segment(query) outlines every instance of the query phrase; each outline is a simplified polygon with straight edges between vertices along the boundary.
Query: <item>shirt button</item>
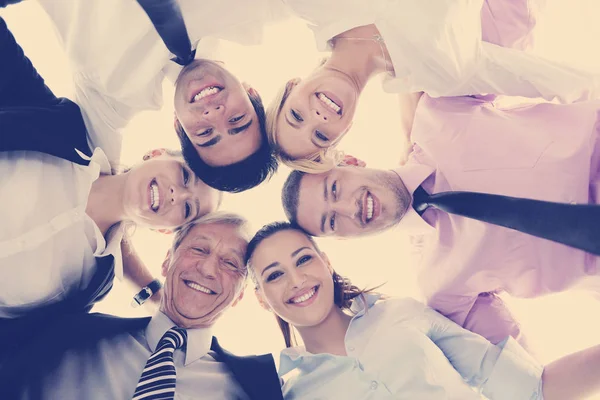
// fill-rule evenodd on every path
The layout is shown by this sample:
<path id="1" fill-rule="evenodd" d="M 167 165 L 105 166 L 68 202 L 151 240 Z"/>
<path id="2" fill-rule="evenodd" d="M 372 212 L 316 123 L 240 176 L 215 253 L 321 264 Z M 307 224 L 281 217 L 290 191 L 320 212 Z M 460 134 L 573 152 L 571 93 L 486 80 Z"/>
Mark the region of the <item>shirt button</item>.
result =
<path id="1" fill-rule="evenodd" d="M 350 346 L 348 347 L 348 351 L 353 351 L 356 349 L 354 347 Z"/>
<path id="2" fill-rule="evenodd" d="M 578 203 L 574 201 L 571 201 L 570 203 L 571 205 L 575 205 Z"/>
<path id="3" fill-rule="evenodd" d="M 378 385 L 379 384 L 375 381 L 372 381 L 371 384 L 371 389 L 373 390 L 377 389 Z"/>

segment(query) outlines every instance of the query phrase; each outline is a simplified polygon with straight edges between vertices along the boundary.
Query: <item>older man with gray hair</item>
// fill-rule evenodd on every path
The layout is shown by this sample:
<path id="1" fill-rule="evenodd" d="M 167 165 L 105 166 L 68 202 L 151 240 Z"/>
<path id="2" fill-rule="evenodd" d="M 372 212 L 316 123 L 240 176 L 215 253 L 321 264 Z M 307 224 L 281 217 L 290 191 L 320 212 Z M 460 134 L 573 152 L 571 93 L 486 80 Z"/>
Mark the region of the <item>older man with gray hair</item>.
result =
<path id="1" fill-rule="evenodd" d="M 60 317 L 36 335 L 36 340 L 21 351 L 12 364 L 0 370 L 0 377 L 9 378 L 0 387 L 16 387 L 10 398 L 33 399 L 58 398 L 111 399 L 172 399 L 176 397 L 211 399 L 277 399 L 282 397 L 275 366 L 271 355 L 237 357 L 222 349 L 211 333 L 212 326 L 225 310 L 236 305 L 242 297 L 247 275 L 244 259 L 249 237 L 244 218 L 235 214 L 214 213 L 192 222 L 176 233 L 173 245 L 163 264 L 163 274 L 166 278 L 159 311 L 150 318 L 121 318 L 97 313 L 68 315 Z"/>

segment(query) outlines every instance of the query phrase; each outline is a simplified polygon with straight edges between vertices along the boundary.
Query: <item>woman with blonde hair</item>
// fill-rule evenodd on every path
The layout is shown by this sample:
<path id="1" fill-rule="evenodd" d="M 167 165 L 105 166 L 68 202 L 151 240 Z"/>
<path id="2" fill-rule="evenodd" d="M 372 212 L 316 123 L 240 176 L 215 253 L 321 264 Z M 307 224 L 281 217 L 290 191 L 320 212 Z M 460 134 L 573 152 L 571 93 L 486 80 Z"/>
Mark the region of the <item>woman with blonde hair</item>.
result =
<path id="1" fill-rule="evenodd" d="M 284 381 L 282 389 L 285 399 L 390 399 L 404 398 L 414 400 L 446 399 L 463 400 L 487 398 L 492 400 L 581 399 L 600 391 L 600 345 L 556 360 L 544 367 L 527 354 L 511 336 L 495 346 L 482 337 L 464 329 L 433 310 L 411 298 L 386 298 L 369 290 L 361 290 L 335 272 L 328 258 L 317 246 L 313 238 L 288 223 L 273 223 L 262 228 L 249 243 L 246 257 L 250 274 L 254 282 L 259 303 L 276 316 L 287 346 L 281 353 L 279 372 Z M 292 331 L 298 331 L 304 346 L 297 346 Z"/>
<path id="2" fill-rule="evenodd" d="M 554 99 L 566 102 L 595 98 L 598 93 L 598 76 L 547 60 L 523 51 L 530 45 L 536 16 L 531 1 L 521 0 L 511 2 L 495 0 L 478 1 L 464 0 L 435 1 L 411 0 L 396 1 L 378 0 L 330 0 L 325 2 L 314 0 L 286 0 L 296 15 L 306 20 L 313 31 L 320 51 L 331 50 L 330 57 L 303 79 L 295 78 L 287 82 L 267 110 L 267 136 L 282 162 L 295 169 L 311 173 L 324 172 L 340 161 L 340 156 L 335 147 L 351 127 L 358 100 L 367 82 L 377 75 L 384 74 L 383 89 L 389 93 L 411 94 L 408 102 L 413 104 L 404 111 L 410 121 L 421 91 L 435 97 L 442 96 L 475 95 L 488 93 Z"/>

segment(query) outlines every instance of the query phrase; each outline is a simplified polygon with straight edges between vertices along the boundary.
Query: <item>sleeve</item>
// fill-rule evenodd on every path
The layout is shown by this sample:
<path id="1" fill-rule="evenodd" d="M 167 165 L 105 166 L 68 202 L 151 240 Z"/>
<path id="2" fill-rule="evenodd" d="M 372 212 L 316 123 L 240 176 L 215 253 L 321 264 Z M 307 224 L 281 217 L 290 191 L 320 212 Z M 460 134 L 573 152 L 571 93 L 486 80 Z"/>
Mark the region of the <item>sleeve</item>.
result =
<path id="1" fill-rule="evenodd" d="M 428 305 L 454 322 L 468 330 L 478 334 L 495 344 L 500 342 L 509 336 L 513 337 L 520 342 L 524 343 L 524 339 L 521 331 L 520 326 L 502 300 L 498 295 L 491 293 L 482 293 L 475 297 L 471 296 L 439 295 L 432 296 L 428 301 Z"/>
<path id="2" fill-rule="evenodd" d="M 557 99 L 564 103 L 597 98 L 599 89 L 599 75 L 575 68 L 522 51 L 482 41 L 482 2 L 462 0 L 446 1 L 441 8 L 438 2 L 429 1 L 397 4 L 387 12 L 388 17 L 383 17 L 376 24 L 385 40 L 395 68 L 396 78 L 387 78 L 384 82 L 384 89 L 389 92 L 412 91 L 424 91 L 435 97 L 494 93 L 527 97 L 541 97 L 547 100 Z M 514 22 L 517 27 L 521 24 L 525 25 L 523 32 L 512 37 L 502 38 L 499 32 L 495 39 L 501 44 L 517 42 L 527 31 L 529 22 Z M 506 31 L 510 14 L 490 22 Z M 490 38 L 493 27 L 488 27 L 484 30 Z M 513 1 L 515 7 L 519 4 Z"/>
<path id="3" fill-rule="evenodd" d="M 533 31 L 537 22 L 537 16 L 545 1 L 546 0 L 485 0 L 481 12 L 482 36 L 483 41 L 503 47 L 512 48 L 520 50 L 527 50 L 532 47 L 534 38 Z"/>
<path id="4" fill-rule="evenodd" d="M 444 354 L 452 365 L 461 375 L 468 384 L 478 389 L 488 398 L 492 400 L 537 399 L 542 400 L 542 380 L 543 366 L 527 353 L 513 338 L 509 337 L 496 345 L 492 344 L 484 338 L 459 326 L 432 309 L 424 308 L 424 315 L 429 325 L 428 336 Z"/>

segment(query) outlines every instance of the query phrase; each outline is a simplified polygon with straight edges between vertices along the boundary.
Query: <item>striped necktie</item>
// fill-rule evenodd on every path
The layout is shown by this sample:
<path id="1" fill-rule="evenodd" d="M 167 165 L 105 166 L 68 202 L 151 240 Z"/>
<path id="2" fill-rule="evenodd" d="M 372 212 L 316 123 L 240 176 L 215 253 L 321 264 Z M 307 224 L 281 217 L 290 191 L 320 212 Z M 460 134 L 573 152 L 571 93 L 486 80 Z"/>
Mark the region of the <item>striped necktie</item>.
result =
<path id="1" fill-rule="evenodd" d="M 155 351 L 149 358 L 143 370 L 134 394 L 133 400 L 152 399 L 173 399 L 175 394 L 176 380 L 176 371 L 173 359 L 174 351 L 184 346 L 187 340 L 187 334 L 184 329 L 173 327 L 166 332 L 159 342 Z"/>

